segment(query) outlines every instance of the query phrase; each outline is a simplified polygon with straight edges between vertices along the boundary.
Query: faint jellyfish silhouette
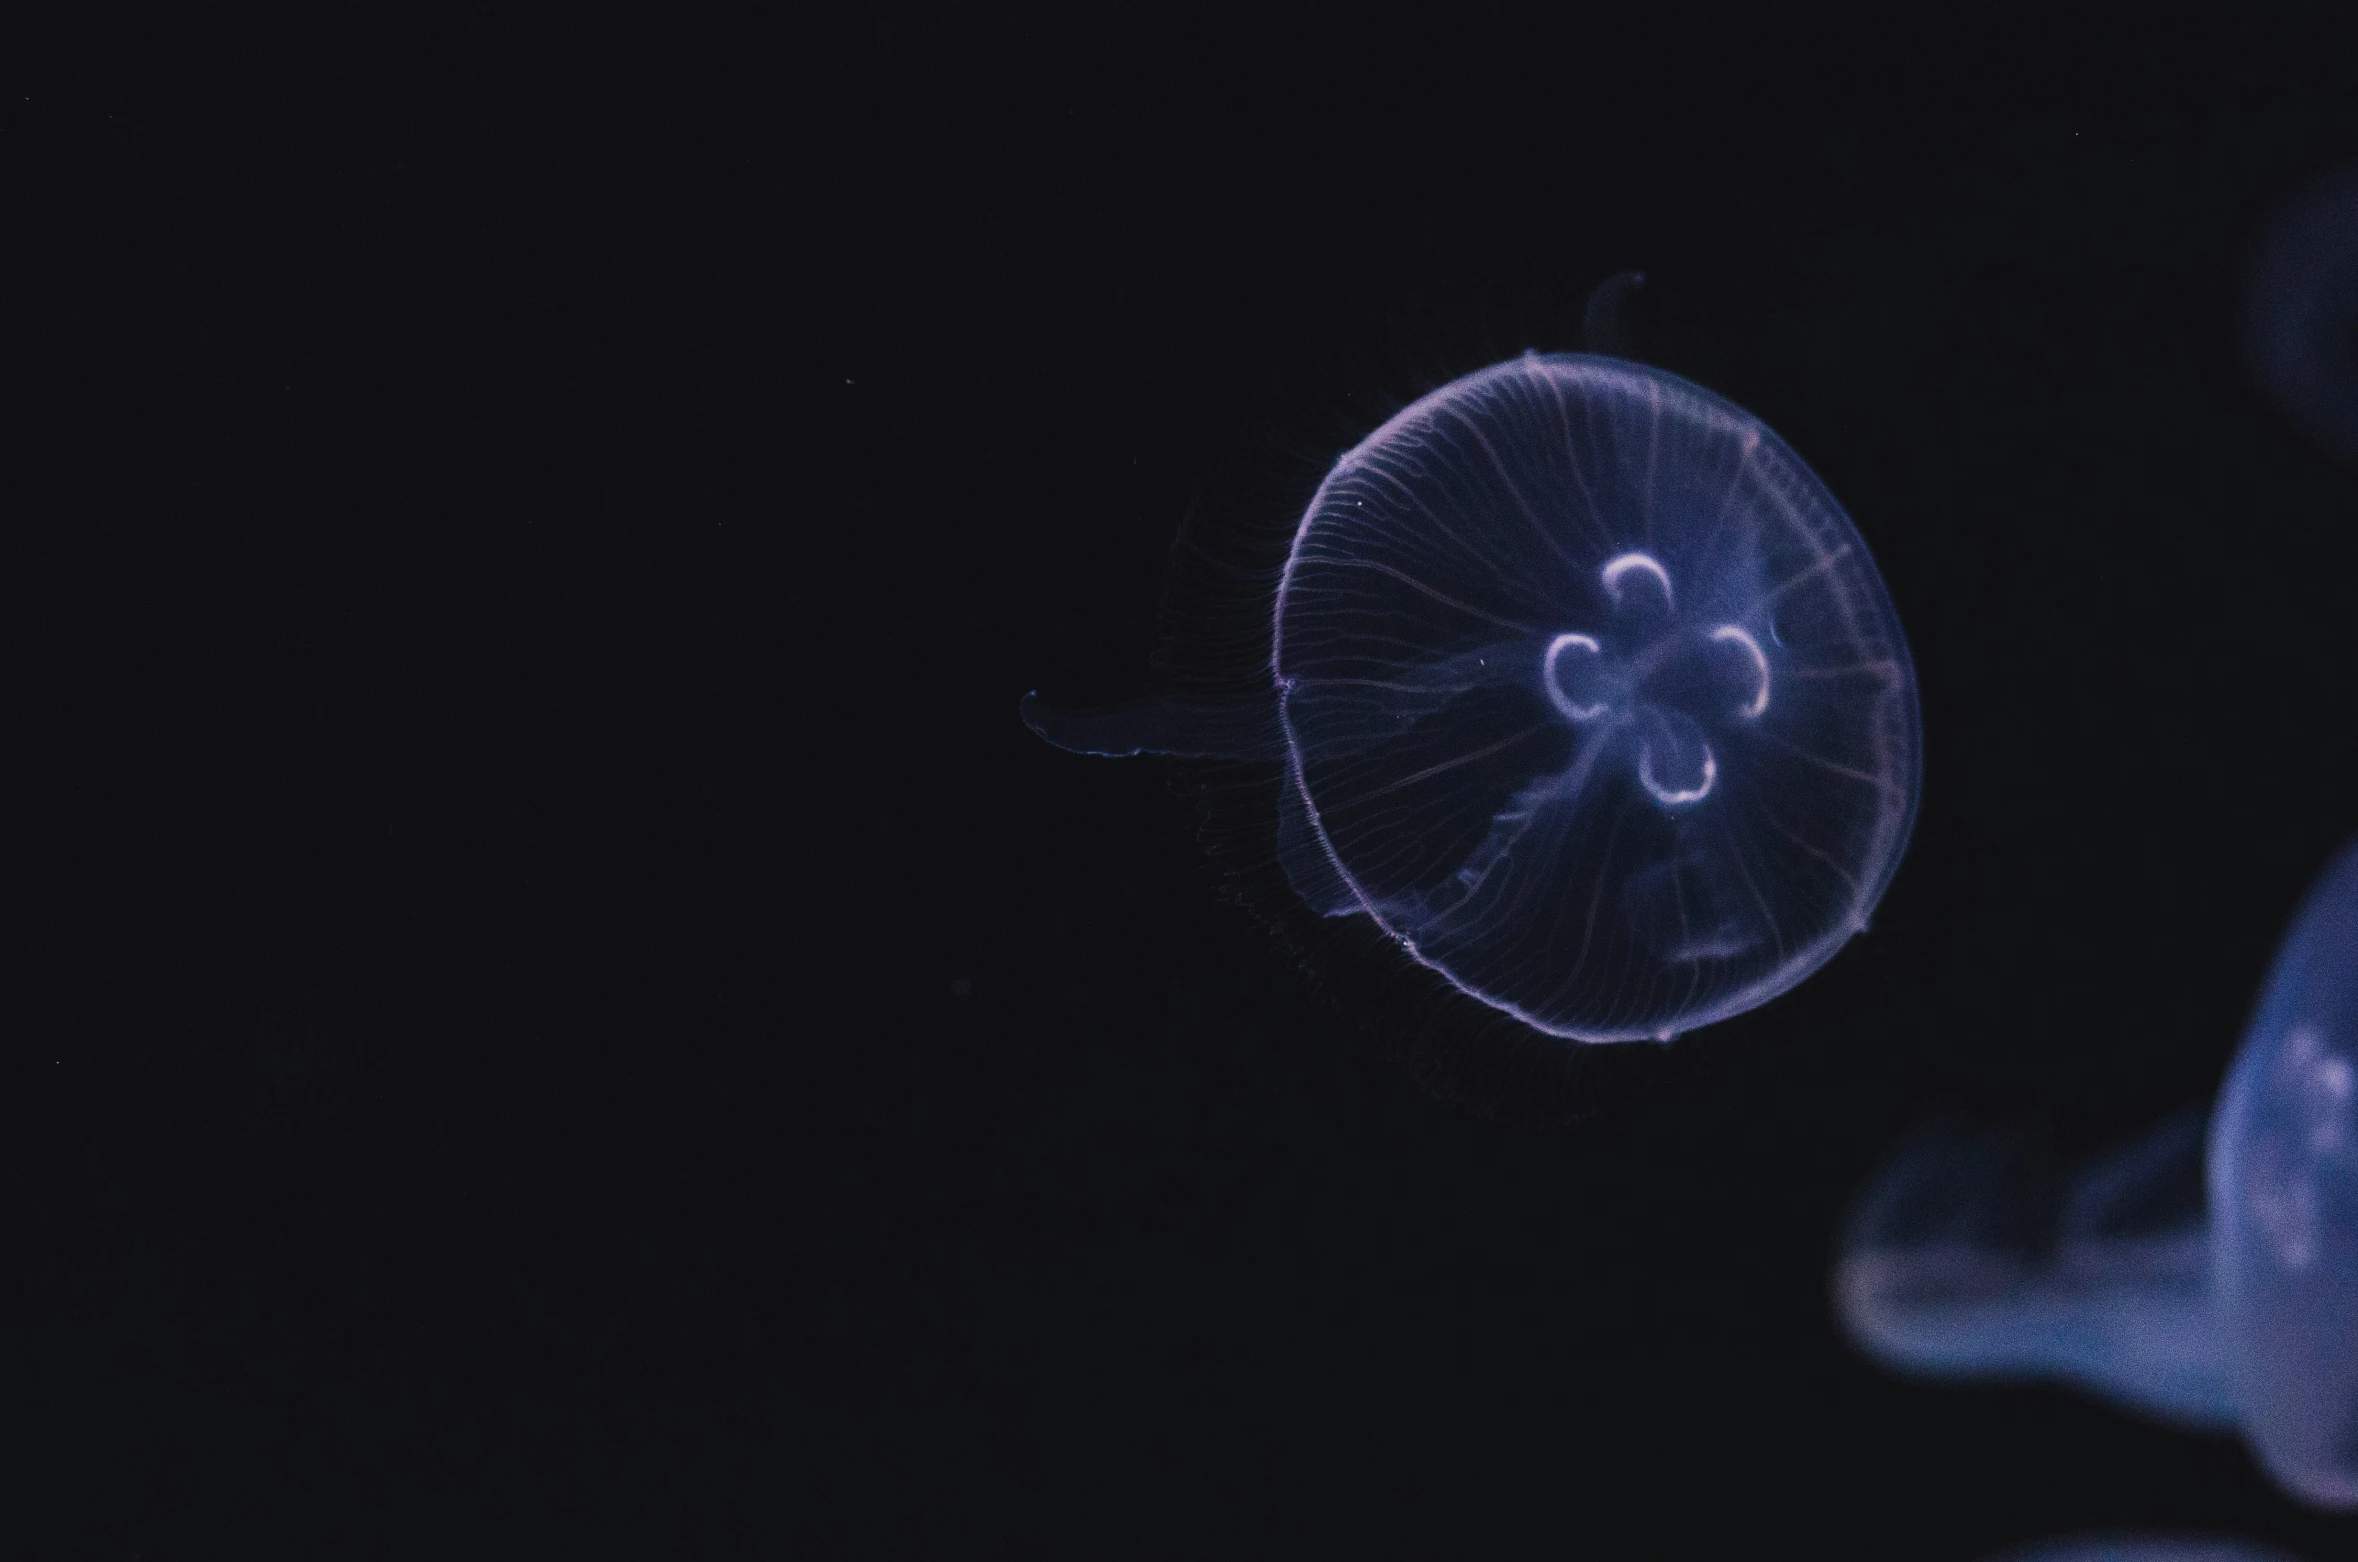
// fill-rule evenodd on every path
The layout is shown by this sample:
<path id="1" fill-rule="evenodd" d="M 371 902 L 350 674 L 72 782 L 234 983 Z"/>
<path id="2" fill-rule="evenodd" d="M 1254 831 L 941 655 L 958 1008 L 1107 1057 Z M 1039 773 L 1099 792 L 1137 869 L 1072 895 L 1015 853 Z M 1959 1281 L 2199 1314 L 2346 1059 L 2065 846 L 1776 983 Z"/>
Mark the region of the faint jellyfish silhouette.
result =
<path id="1" fill-rule="evenodd" d="M 2273 1479 L 2307 1501 L 2334 1508 L 2358 1507 L 2358 1088 L 2358 842 L 2340 851 L 2305 902 L 2274 961 L 2255 1014 L 2221 1091 L 2210 1143 L 2211 1252 L 2226 1364 L 2248 1439 Z"/>
<path id="2" fill-rule="evenodd" d="M 1592 289 L 1584 302 L 1581 333 L 1584 346 L 1589 353 L 1623 359 L 1641 359 L 1649 355 L 1638 350 L 1638 332 L 1633 310 L 1635 296 L 1643 289 L 1646 279 L 1642 272 L 1626 270 L 1605 278 Z"/>
<path id="3" fill-rule="evenodd" d="M 1835 1274 L 1837 1310 L 1866 1352 L 1907 1374 L 1961 1379 L 2056 1378 L 2186 1427 L 2238 1427 L 2273 1480 L 2302 1501 L 2330 1508 L 2358 1508 L 2358 842 L 2330 862 L 2284 937 L 2209 1124 L 2206 1147 L 2197 1114 L 2177 1113 L 2132 1146 L 2069 1178 L 2040 1173 L 2000 1142 L 1934 1135 L 1903 1149 L 1873 1178 L 1850 1227 Z"/>
<path id="4" fill-rule="evenodd" d="M 2290 1562 L 2287 1554 L 2237 1538 L 2213 1535 L 2169 1534 L 2098 1533 L 2057 1538 L 2005 1550 L 1990 1558 L 1988 1562 Z"/>
<path id="5" fill-rule="evenodd" d="M 2247 283 L 2245 327 L 2248 363 L 2256 379 L 2304 432 L 2344 458 L 2358 459 L 2358 167 L 2317 181 L 2288 200 L 2264 226 L 2255 245 Z"/>
<path id="6" fill-rule="evenodd" d="M 1235 700 L 1162 699 L 1102 712 L 1054 712 L 1027 696 L 1024 718 L 1049 743 L 1079 752 L 1261 758 L 1284 766 L 1276 849 L 1301 900 L 1327 916 L 1368 916 L 1406 953 L 1467 994 L 1549 1035 L 1586 1041 L 1661 1039 L 1750 1010 L 1809 976 L 1865 925 L 1903 854 L 1920 788 L 1919 716 L 1910 653 L 1862 538 L 1822 484 L 1773 431 L 1722 398 L 1658 369 L 1598 356 L 1527 354 L 1450 383 L 1403 410 L 1335 463 L 1301 519 L 1268 609 L 1269 660 L 1254 693 Z"/>
<path id="7" fill-rule="evenodd" d="M 2069 1173 L 2043 1163 L 2020 1139 L 1938 1132 L 1918 1136 L 1879 1172 L 1853 1218 L 1834 1277 L 1838 1311 L 1852 1336 L 1870 1355 L 1909 1375 L 1959 1380 L 2063 1381 L 2175 1425 L 2204 1429 L 2231 1428 L 2237 1419 L 2218 1352 L 2210 1289 L 2202 1174 L 2203 1117 L 2192 1109 L 2173 1115 L 2139 1141 Z"/>

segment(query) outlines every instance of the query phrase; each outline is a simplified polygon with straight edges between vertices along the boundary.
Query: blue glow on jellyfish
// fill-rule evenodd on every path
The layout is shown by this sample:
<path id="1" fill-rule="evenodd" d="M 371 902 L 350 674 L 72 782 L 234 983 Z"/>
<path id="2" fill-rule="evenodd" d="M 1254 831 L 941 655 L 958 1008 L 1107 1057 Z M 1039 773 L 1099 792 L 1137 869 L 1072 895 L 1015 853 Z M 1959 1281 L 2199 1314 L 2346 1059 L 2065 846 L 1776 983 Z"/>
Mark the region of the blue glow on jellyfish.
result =
<path id="1" fill-rule="evenodd" d="M 2207 1144 L 2192 1113 L 2170 1119 L 2136 1145 L 2063 1182 L 2059 1198 L 2037 1178 L 2010 1177 L 2007 1157 L 1989 1147 L 1932 1140 L 1902 1152 L 1876 1178 L 1855 1219 L 1836 1273 L 1837 1308 L 1859 1345 L 1898 1371 L 1963 1379 L 2054 1378 L 2183 1425 L 2238 1427 L 2274 1481 L 2300 1499 L 2325 1508 L 2358 1508 L 2358 842 L 2330 863 L 2285 936 L 2208 1125 Z"/>
<path id="2" fill-rule="evenodd" d="M 2341 171 L 2292 198 L 2266 225 L 2255 248 L 2246 301 L 2247 352 L 2253 375 L 2303 431 L 2346 459 L 2358 459 L 2358 168 Z"/>
<path id="3" fill-rule="evenodd" d="M 2238 1419 L 2217 1346 L 2202 1179 L 2203 1119 L 2197 1111 L 2176 1114 L 2137 1142 L 2066 1176 L 2042 1167 L 2018 1144 L 2001 1137 L 1926 1136 L 1901 1151 L 1876 1177 L 1853 1220 L 1834 1278 L 1838 1310 L 1854 1341 L 1885 1364 L 1913 1376 L 1964 1381 L 2059 1381 L 2168 1423 L 2194 1429 L 2230 1429 Z"/>
<path id="4" fill-rule="evenodd" d="M 2211 1255 L 2226 1362 L 2248 1439 L 2276 1481 L 2314 1503 L 2339 1508 L 2358 1507 L 2358 842 L 2341 851 L 2312 892 L 2283 943 L 2217 1105 L 2210 1147 Z"/>
<path id="5" fill-rule="evenodd" d="M 1405 409 L 1337 462 L 1303 515 L 1273 601 L 1268 698 L 1229 709 L 1164 700 L 1114 713 L 1057 714 L 1027 700 L 1026 720 L 1051 743 L 1085 752 L 1222 754 L 1284 763 L 1278 849 L 1292 887 L 1323 914 L 1368 916 L 1408 954 L 1471 996 L 1548 1034 L 1585 1041 L 1661 1039 L 1750 1010 L 1809 976 L 1865 925 L 1905 849 L 1920 788 L 1920 726 L 1911 660 L 1888 595 L 1859 535 L 1823 485 L 1773 431 L 1725 400 L 1665 372 L 1604 357 L 1531 354 L 1455 381 Z"/>

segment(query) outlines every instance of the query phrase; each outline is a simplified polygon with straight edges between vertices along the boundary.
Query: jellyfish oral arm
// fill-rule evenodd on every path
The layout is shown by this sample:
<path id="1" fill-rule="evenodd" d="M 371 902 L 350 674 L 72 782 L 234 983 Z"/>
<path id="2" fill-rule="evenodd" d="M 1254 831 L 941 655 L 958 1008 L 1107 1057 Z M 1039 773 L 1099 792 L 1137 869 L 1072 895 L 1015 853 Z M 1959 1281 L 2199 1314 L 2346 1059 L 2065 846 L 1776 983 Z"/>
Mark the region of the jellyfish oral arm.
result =
<path id="1" fill-rule="evenodd" d="M 2005 1284 L 1989 1273 L 1987 1256 L 1970 1252 L 1853 1255 L 1837 1270 L 1837 1298 L 1844 1322 L 1859 1345 L 1897 1372 L 1926 1379 L 1988 1382 L 2061 1381 L 2166 1422 L 2191 1428 L 2228 1429 L 2238 1423 L 2208 1288 L 2196 1284 L 2071 1280 L 2054 1275 L 2020 1276 Z"/>
<path id="2" fill-rule="evenodd" d="M 2227 1429 L 2239 1423 L 2223 1313 L 2213 1281 L 2210 1223 L 2200 1202 L 2203 1117 L 2183 1111 L 2072 1176 L 2053 1216 L 2036 1180 L 2010 1174 L 1985 1149 L 1937 1139 L 1895 1157 L 1875 1179 L 1837 1269 L 1835 1292 L 1844 1324 L 1862 1348 L 1902 1373 L 1955 1380 L 2058 1380 L 2180 1427 Z M 2034 1242 L 1992 1235 L 2037 1231 Z"/>
<path id="3" fill-rule="evenodd" d="M 1217 698 L 1164 696 L 1087 709 L 1070 710 L 1047 706 L 1034 691 L 1023 696 L 1019 709 L 1024 725 L 1050 745 L 1074 753 L 1104 757 L 1126 757 L 1145 754 L 1214 759 L 1266 760 L 1282 758 L 1286 750 L 1274 694 Z"/>

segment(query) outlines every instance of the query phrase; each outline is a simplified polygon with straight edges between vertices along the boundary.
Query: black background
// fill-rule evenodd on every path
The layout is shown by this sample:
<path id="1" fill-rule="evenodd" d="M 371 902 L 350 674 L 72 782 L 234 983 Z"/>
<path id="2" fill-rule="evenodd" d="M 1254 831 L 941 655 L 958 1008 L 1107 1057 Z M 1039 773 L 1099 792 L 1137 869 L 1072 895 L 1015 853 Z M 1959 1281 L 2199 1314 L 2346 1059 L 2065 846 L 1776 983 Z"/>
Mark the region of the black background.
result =
<path id="1" fill-rule="evenodd" d="M 2059 1391 L 1935 1389 L 1890 1381 L 1846 1350 L 1825 1299 L 1841 1212 L 1876 1159 L 1927 1113 L 2036 1123 L 2063 1151 L 2096 1146 L 2213 1087 L 2294 897 L 2357 818 L 2348 541 L 2358 490 L 2248 386 L 2234 333 L 2243 245 L 2276 199 L 2358 150 L 2358 87 L 2322 38 L 1787 31 L 1693 16 L 1373 31 L 1364 17 L 1137 30 L 887 17 L 822 32 L 508 35 L 467 23 L 143 37 L 19 64 L 0 114 L 11 217 L 9 603 L 18 972 L 0 1083 L 0 1527 L 27 1556 L 1593 1553 L 1963 1558 L 2067 1528 L 2204 1526 L 2335 1557 L 2355 1532 L 2273 1495 L 2237 1444 L 2155 1430 Z M 1776 1005 L 1679 1042 L 1647 1091 L 1570 1129 L 1501 1125 L 1420 1092 L 1334 990 L 1221 893 L 1162 770 L 1051 752 L 1014 721 L 1026 688 L 1081 702 L 1143 693 L 1171 540 L 1233 493 L 1298 506 L 1327 462 L 1407 398 L 1524 347 L 1574 348 L 1586 289 L 1624 266 L 1648 272 L 1661 362 L 1760 413 L 1845 500 L 1890 583 L 1923 681 L 1927 783 L 1915 841 L 1870 935 Z"/>

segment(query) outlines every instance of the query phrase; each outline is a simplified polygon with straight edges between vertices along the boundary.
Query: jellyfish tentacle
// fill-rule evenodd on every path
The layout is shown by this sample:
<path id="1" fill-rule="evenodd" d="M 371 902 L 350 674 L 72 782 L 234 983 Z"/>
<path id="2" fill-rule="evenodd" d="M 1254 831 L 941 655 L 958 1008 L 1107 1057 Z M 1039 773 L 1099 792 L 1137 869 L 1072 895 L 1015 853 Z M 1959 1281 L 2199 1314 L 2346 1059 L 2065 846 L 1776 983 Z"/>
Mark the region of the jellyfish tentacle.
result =
<path id="1" fill-rule="evenodd" d="M 1197 758 L 1264 760 L 1283 757 L 1285 744 L 1275 696 L 1257 694 L 1231 697 L 1161 696 L 1087 709 L 1061 709 L 1044 704 L 1035 691 L 1025 694 L 1019 708 L 1024 725 L 1047 743 L 1071 753 L 1102 757 L 1128 757 L 1144 754 Z"/>
<path id="2" fill-rule="evenodd" d="M 1842 1320 L 1859 1347 L 1899 1372 L 1925 1378 L 1974 1381 L 2058 1380 L 2169 1424 L 2195 1429 L 2230 1428 L 2239 1417 L 2209 1278 L 2207 1218 L 2202 1207 L 2200 1114 L 2175 1114 L 2134 1143 L 2063 1179 L 2041 1173 L 2020 1144 L 1934 1134 L 1900 1151 L 1873 1180 L 1845 1241 L 1834 1288 Z"/>
<path id="3" fill-rule="evenodd" d="M 1585 349 L 1591 353 L 1627 360 L 1640 358 L 1631 316 L 1633 295 L 1645 285 L 1645 274 L 1631 269 L 1610 275 L 1591 289 L 1583 305 L 1582 338 Z"/>

